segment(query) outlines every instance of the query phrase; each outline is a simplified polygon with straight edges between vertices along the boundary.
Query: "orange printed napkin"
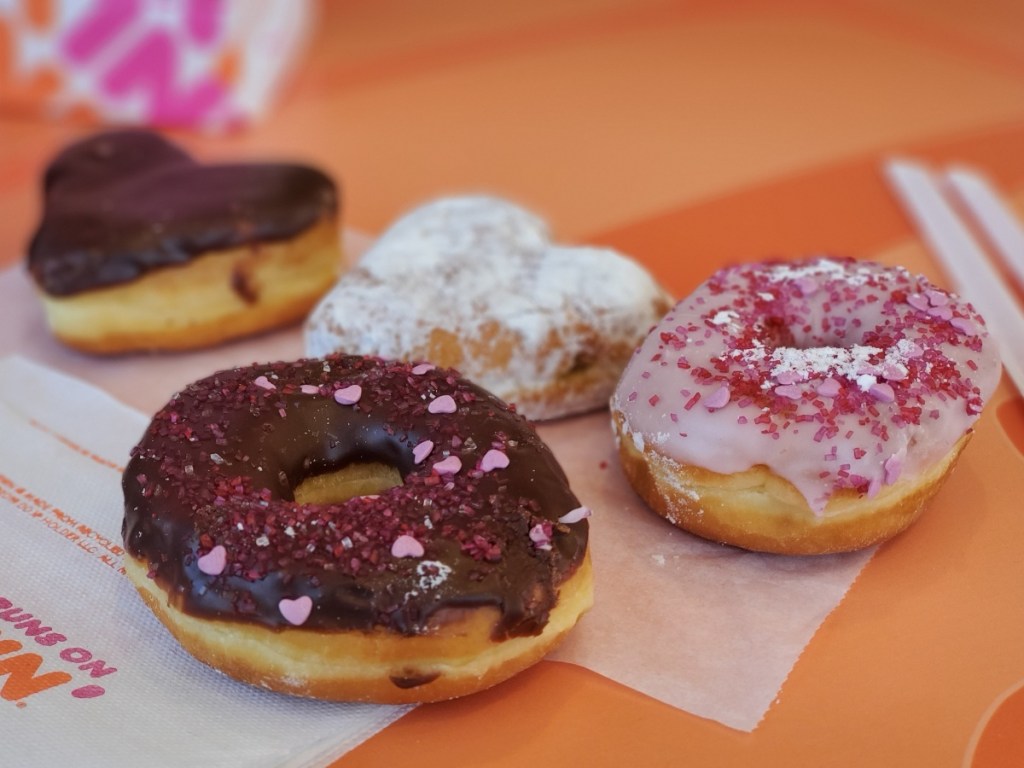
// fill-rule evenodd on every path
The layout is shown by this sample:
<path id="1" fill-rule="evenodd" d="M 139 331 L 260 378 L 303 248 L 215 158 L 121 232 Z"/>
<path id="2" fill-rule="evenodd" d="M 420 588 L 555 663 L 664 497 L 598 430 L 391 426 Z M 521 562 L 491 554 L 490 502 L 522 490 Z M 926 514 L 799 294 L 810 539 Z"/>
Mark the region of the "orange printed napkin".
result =
<path id="1" fill-rule="evenodd" d="M 193 660 L 144 606 L 121 570 L 122 466 L 148 419 L 93 387 L 17 357 L 0 358 L 0 510 L 4 555 L 0 560 L 0 763 L 7 765 L 87 766 L 173 766 L 194 765 L 254 767 L 326 765 L 404 713 L 408 708 L 318 702 L 282 696 L 239 684 Z"/>

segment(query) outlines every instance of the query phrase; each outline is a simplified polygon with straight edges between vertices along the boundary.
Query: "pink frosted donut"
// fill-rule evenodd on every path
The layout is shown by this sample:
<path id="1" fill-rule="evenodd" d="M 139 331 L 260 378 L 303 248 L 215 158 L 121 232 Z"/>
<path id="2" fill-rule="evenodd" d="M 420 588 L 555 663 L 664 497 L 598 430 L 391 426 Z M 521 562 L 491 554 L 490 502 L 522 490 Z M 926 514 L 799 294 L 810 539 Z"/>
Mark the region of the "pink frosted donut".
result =
<path id="1" fill-rule="evenodd" d="M 721 270 L 670 311 L 639 348 L 623 374 L 610 405 L 625 475 L 648 505 L 680 527 L 706 538 L 755 550 L 792 554 L 851 551 L 886 539 L 910 526 L 953 466 L 999 376 L 1001 363 L 981 317 L 968 303 L 905 270 L 851 260 L 820 258 L 800 262 L 745 265 Z"/>

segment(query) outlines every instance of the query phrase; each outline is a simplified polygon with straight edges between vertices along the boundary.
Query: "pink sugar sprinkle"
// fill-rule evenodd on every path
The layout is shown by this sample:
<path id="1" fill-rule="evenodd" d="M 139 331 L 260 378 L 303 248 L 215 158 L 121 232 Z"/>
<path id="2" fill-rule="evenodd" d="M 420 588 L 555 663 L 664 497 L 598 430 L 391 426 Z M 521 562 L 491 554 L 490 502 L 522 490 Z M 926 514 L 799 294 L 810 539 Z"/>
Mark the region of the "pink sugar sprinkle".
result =
<path id="1" fill-rule="evenodd" d="M 392 556 L 396 558 L 403 558 L 407 557 L 418 558 L 422 557 L 425 553 L 424 545 L 412 536 L 403 534 L 397 537 L 393 543 L 391 549 Z"/>
<path id="2" fill-rule="evenodd" d="M 827 378 L 820 383 L 816 389 L 816 393 L 823 397 L 835 398 L 842 390 L 842 386 L 839 381 L 833 378 Z"/>
<path id="3" fill-rule="evenodd" d="M 320 390 L 318 386 L 309 384 L 302 384 L 300 387 L 300 391 L 304 394 L 318 394 Z"/>
<path id="4" fill-rule="evenodd" d="M 362 391 L 361 386 L 356 384 L 337 390 L 334 394 L 334 398 L 336 402 L 342 405 L 352 405 L 356 403 L 361 399 Z"/>
<path id="5" fill-rule="evenodd" d="M 462 463 L 458 456 L 450 455 L 449 456 L 433 465 L 432 470 L 438 474 L 456 474 L 462 469 Z"/>
<path id="6" fill-rule="evenodd" d="M 434 443 L 430 440 L 424 440 L 417 444 L 413 449 L 414 464 L 421 464 L 430 454 L 434 448 Z"/>
<path id="7" fill-rule="evenodd" d="M 197 566 L 202 573 L 213 576 L 220 575 L 225 570 L 226 564 L 226 551 L 225 547 L 221 545 L 217 545 L 206 554 L 197 559 Z"/>
<path id="8" fill-rule="evenodd" d="M 410 372 L 414 375 L 422 375 L 435 369 L 434 365 L 427 363 L 420 363 L 412 368 Z"/>
<path id="9" fill-rule="evenodd" d="M 660 396 L 656 394 L 650 397 L 648 401 L 652 407 L 657 405 L 660 400 Z"/>
<path id="10" fill-rule="evenodd" d="M 262 375 L 253 380 L 254 385 L 269 390 L 275 390 L 276 386 L 271 382 L 269 380 L 265 375 Z"/>
<path id="11" fill-rule="evenodd" d="M 587 506 L 581 506 L 574 509 L 557 519 L 559 523 L 568 524 L 573 524 L 581 521 L 591 516 L 592 512 Z"/>
<path id="12" fill-rule="evenodd" d="M 792 385 L 776 386 L 773 391 L 777 395 L 790 399 L 795 400 L 801 399 L 803 393 L 799 386 Z"/>
<path id="13" fill-rule="evenodd" d="M 892 387 L 885 383 L 875 383 L 870 386 L 868 391 L 871 396 L 880 402 L 887 403 L 892 403 L 895 399 L 895 393 Z"/>
<path id="14" fill-rule="evenodd" d="M 508 456 L 503 451 L 495 449 L 489 449 L 482 459 L 479 466 L 480 470 L 486 473 L 496 469 L 502 469 L 508 467 L 510 462 Z"/>
<path id="15" fill-rule="evenodd" d="M 977 329 L 974 323 L 969 318 L 956 317 L 952 317 L 949 322 L 954 329 L 968 336 L 973 336 L 977 335 Z"/>
<path id="16" fill-rule="evenodd" d="M 457 408 L 456 401 L 449 395 L 443 395 L 431 401 L 427 409 L 431 414 L 444 414 L 456 412 Z"/>
<path id="17" fill-rule="evenodd" d="M 731 398 L 731 391 L 728 385 L 722 385 L 704 401 L 704 406 L 710 410 L 721 408 L 728 404 Z"/>
<path id="18" fill-rule="evenodd" d="M 697 403 L 700 400 L 701 396 L 699 392 L 696 392 L 684 405 L 684 409 L 688 411 L 692 409 Z"/>

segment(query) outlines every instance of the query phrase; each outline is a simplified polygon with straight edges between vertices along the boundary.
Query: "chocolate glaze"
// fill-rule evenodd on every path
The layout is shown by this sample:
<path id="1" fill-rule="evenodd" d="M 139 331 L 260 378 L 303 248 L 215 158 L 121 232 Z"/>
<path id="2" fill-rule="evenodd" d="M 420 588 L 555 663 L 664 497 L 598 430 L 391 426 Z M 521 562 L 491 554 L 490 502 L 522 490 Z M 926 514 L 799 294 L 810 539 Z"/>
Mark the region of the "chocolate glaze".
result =
<path id="1" fill-rule="evenodd" d="M 28 248 L 28 267 L 38 285 L 50 295 L 64 296 L 133 280 L 150 270 L 184 262 L 210 251 L 293 237 L 339 209 L 339 195 L 331 179 L 312 167 L 288 164 L 241 164 L 203 165 L 155 133 L 137 129 L 102 133 L 69 146 L 53 160 L 44 177 L 44 214 Z"/>
<path id="2" fill-rule="evenodd" d="M 559 464 L 527 421 L 498 399 L 449 370 L 435 369 L 417 376 L 410 365 L 352 356 L 259 365 L 221 372 L 188 386 L 155 415 L 124 472 L 125 517 L 122 534 L 129 554 L 150 564 L 151 575 L 179 608 L 193 615 L 279 627 L 288 626 L 277 607 L 281 599 L 309 595 L 314 607 L 304 627 L 320 630 L 386 627 L 403 635 L 422 633 L 444 618 L 441 609 L 490 605 L 501 613 L 494 637 L 538 634 L 544 627 L 560 586 L 580 564 L 587 548 L 588 521 L 564 525 L 555 521 L 579 505 Z M 304 478 L 360 461 L 379 461 L 398 468 L 404 484 L 337 504 L 297 504 L 292 491 Z M 201 573 L 196 560 L 219 544 L 227 550 L 227 568 L 217 577 Z M 393 557 L 391 545 L 402 534 L 414 537 L 425 549 L 423 557 Z M 480 471 L 480 459 L 493 447 L 509 456 L 508 468 Z M 458 407 L 455 413 L 429 413 L 428 404 L 441 395 L 452 395 Z M 450 454 L 460 458 L 463 468 L 454 475 L 440 475 L 431 468 Z M 358 384 L 363 394 L 355 405 L 338 404 L 334 391 Z M 431 454 L 417 465 L 412 449 L 426 439 L 435 443 Z M 535 543 L 529 534 L 537 525 L 550 532 L 551 548 Z"/>

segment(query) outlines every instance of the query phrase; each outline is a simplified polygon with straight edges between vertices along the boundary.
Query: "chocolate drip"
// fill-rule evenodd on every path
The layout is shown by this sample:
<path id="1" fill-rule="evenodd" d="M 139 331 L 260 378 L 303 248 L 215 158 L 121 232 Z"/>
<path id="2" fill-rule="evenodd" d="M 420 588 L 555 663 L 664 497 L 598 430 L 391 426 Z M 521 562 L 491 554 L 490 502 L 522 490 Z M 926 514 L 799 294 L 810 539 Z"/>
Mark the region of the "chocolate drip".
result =
<path id="1" fill-rule="evenodd" d="M 44 217 L 28 248 L 28 267 L 38 285 L 50 295 L 63 296 L 130 281 L 153 269 L 184 263 L 206 252 L 293 237 L 339 209 L 339 197 L 333 181 L 313 167 L 287 164 L 242 164 L 202 165 L 155 133 L 138 130 L 105 132 L 69 146 L 54 159 L 44 177 Z"/>
<path id="2" fill-rule="evenodd" d="M 124 472 L 125 516 L 123 531 L 127 552 L 149 563 L 152 575 L 182 609 L 194 615 L 286 627 L 279 601 L 309 595 L 314 607 L 305 627 L 323 630 L 384 627 L 409 635 L 425 632 L 441 609 L 494 605 L 500 615 L 495 637 L 538 634 L 544 627 L 560 586 L 581 563 L 588 541 L 587 521 L 563 525 L 556 519 L 579 506 L 557 461 L 526 420 L 490 394 L 446 369 L 415 375 L 409 365 L 357 357 L 333 358 L 261 365 L 221 372 L 187 387 L 156 414 Z M 292 490 L 305 478 L 363 460 L 395 466 L 404 482 L 381 493 L 323 505 L 295 503 Z M 227 550 L 227 568 L 215 577 L 201 572 L 197 559 L 219 545 Z M 424 548 L 423 557 L 395 557 L 390 550 L 399 535 L 413 536 Z M 480 461 L 493 448 L 509 456 L 508 467 L 482 471 Z M 363 394 L 354 405 L 339 404 L 333 394 L 358 383 Z M 444 394 L 454 398 L 455 413 L 430 413 L 427 405 Z M 445 475 L 431 468 L 449 455 L 460 458 L 461 470 Z M 413 448 L 427 439 L 435 444 L 429 456 L 417 463 Z M 550 549 L 530 536 L 537 527 L 549 531 Z"/>

